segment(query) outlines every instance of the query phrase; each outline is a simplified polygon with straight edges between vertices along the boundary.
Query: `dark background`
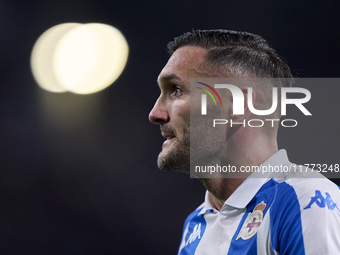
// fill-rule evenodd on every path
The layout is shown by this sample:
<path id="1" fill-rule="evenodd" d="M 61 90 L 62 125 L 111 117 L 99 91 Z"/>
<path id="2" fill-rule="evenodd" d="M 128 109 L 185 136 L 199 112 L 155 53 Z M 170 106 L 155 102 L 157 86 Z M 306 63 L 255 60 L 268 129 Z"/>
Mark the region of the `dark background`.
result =
<path id="1" fill-rule="evenodd" d="M 203 201 L 205 190 L 201 183 L 185 175 L 161 172 L 156 165 L 156 159 L 163 141 L 158 127 L 148 122 L 148 114 L 159 93 L 156 81 L 157 76 L 167 60 L 166 44 L 176 36 L 193 29 L 222 28 L 247 31 L 262 35 L 286 59 L 296 77 L 338 77 L 340 65 L 340 14 L 339 1 L 304 1 L 300 0 L 272 1 L 140 1 L 96 0 L 70 1 L 62 0 L 10 1 L 0 1 L 0 55 L 1 112 L 0 245 L 0 254 L 176 254 L 185 217 Z M 37 86 L 30 72 L 30 52 L 37 38 L 50 27 L 65 22 L 89 23 L 94 22 L 110 24 L 121 30 L 129 43 L 130 53 L 126 68 L 114 85 L 99 93 L 83 96 L 69 93 L 55 94 L 44 91 Z M 322 87 L 312 92 L 312 98 L 308 108 L 314 115 L 293 130 L 282 129 L 279 138 L 280 146 L 287 149 L 292 161 L 299 163 L 338 163 L 339 139 L 338 133 L 339 87 L 335 86 L 327 91 L 330 98 L 321 96 L 326 91 Z"/>

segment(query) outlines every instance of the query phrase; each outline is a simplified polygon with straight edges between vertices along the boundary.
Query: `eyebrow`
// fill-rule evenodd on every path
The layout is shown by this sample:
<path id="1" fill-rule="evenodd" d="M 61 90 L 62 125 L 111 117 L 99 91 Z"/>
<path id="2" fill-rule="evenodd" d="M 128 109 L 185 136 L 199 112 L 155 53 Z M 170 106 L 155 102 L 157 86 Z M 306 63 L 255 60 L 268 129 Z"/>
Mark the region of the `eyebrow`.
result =
<path id="1" fill-rule="evenodd" d="M 175 74 L 168 74 L 170 75 L 165 75 L 160 78 L 159 81 L 157 79 L 157 82 L 162 82 L 162 83 L 165 82 L 170 82 L 172 80 L 177 80 L 182 81 L 179 76 L 178 76 Z"/>

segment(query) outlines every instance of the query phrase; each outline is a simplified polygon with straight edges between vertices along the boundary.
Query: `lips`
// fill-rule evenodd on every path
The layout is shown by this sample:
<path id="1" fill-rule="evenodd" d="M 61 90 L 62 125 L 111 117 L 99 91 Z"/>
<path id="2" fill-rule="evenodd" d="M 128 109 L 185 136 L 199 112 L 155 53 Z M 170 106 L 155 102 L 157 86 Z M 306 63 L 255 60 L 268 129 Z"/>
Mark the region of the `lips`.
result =
<path id="1" fill-rule="evenodd" d="M 163 144 L 163 149 L 164 147 L 164 146 L 172 144 L 176 137 L 174 134 L 170 133 L 163 133 L 162 131 L 162 136 L 166 139 Z"/>
<path id="2" fill-rule="evenodd" d="M 165 139 L 169 140 L 175 138 L 175 135 L 166 133 L 162 133 L 162 135 Z"/>

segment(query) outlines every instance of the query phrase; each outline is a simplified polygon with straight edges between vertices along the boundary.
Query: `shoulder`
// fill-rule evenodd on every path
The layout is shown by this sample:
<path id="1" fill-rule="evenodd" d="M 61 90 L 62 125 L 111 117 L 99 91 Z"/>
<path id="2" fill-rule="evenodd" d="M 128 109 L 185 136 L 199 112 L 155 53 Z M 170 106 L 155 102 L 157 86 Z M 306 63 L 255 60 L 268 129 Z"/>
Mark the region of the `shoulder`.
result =
<path id="1" fill-rule="evenodd" d="M 335 204 L 340 206 L 340 190 L 338 186 L 334 183 L 328 179 L 320 175 L 318 178 L 314 177 L 307 178 L 290 178 L 284 181 L 278 183 L 278 194 L 277 199 L 282 203 L 283 200 L 287 200 L 287 198 L 294 199 L 299 203 L 299 207 L 304 210 L 311 208 L 320 208 L 329 207 L 328 209 L 334 210 L 336 208 Z"/>
<path id="2" fill-rule="evenodd" d="M 204 202 L 199 206 L 192 212 L 187 216 L 185 223 L 186 223 L 200 216 L 200 212 L 205 208 L 205 202 Z"/>
<path id="3" fill-rule="evenodd" d="M 319 178 L 291 178 L 277 183 L 276 187 L 276 197 L 271 209 L 272 225 L 275 235 L 279 238 L 279 242 L 285 247 L 293 247 L 296 243 L 295 239 L 304 244 L 303 248 L 307 254 L 339 254 L 340 250 L 340 244 L 338 241 L 340 234 L 340 190 L 338 186 L 326 178 Z"/>

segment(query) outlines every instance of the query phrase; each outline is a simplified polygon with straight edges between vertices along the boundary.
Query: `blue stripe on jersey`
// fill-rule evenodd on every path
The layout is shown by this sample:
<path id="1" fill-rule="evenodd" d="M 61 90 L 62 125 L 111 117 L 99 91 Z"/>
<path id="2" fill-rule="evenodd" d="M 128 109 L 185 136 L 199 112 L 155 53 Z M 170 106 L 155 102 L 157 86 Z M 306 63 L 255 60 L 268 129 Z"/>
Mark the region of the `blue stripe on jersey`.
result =
<path id="1" fill-rule="evenodd" d="M 272 179 L 265 184 L 264 184 L 247 206 L 247 210 L 241 220 L 237 230 L 232 239 L 228 253 L 228 255 L 257 255 L 257 234 L 247 240 L 243 240 L 242 238 L 237 239 L 243 225 L 248 215 L 248 214 L 252 213 L 256 205 L 260 204 L 262 201 L 266 204 L 266 208 L 263 212 L 263 216 L 264 218 L 268 210 L 271 206 L 276 196 L 276 189 L 277 183 Z"/>
<path id="2" fill-rule="evenodd" d="M 271 239 L 272 247 L 280 254 L 297 254 L 301 255 L 305 254 L 303 238 L 301 218 L 300 211 L 300 205 L 296 194 L 294 188 L 286 183 L 284 182 L 277 185 L 279 195 L 273 204 L 270 211 L 271 223 Z"/>
<path id="3" fill-rule="evenodd" d="M 185 245 L 180 251 L 179 249 L 178 255 L 194 255 L 198 245 L 202 238 L 206 228 L 206 222 L 204 218 L 204 214 L 198 215 L 199 213 L 202 209 L 202 207 L 196 210 L 189 215 L 186 220 L 184 224 L 183 232 Z"/>

